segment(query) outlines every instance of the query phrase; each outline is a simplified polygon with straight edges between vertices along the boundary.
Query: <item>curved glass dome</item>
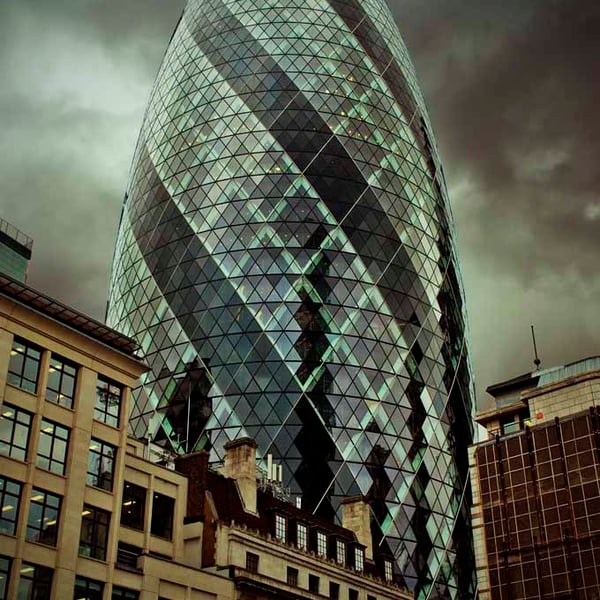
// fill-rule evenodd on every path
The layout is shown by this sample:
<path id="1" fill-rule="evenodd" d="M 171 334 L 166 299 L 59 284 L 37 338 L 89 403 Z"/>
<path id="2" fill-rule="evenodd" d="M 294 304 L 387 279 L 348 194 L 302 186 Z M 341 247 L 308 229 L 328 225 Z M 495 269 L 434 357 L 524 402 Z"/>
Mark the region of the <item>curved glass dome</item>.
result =
<path id="1" fill-rule="evenodd" d="M 152 369 L 135 393 L 131 417 L 134 436 L 149 435 L 180 452 L 210 448 L 214 462 L 222 459 L 225 442 L 245 435 L 257 440 L 259 457 L 270 453 L 284 466 L 284 480 L 293 495 L 302 495 L 303 507 L 325 516 L 336 516 L 342 497 L 361 494 L 371 501 L 376 543 L 396 558 L 397 570 L 419 598 L 473 598 L 473 554 L 470 533 L 467 447 L 472 439 L 470 383 L 462 293 L 444 180 L 425 107 L 404 45 L 384 0 L 190 0 L 171 40 L 154 86 L 135 154 L 115 251 L 108 316 L 109 324 L 138 340 Z"/>

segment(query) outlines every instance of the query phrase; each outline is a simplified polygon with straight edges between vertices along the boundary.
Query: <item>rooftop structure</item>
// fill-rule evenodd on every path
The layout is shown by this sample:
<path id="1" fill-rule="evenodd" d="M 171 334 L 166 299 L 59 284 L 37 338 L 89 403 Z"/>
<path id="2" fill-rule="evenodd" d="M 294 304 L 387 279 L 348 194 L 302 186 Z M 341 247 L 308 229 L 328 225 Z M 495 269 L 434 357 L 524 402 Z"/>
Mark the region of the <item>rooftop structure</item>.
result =
<path id="1" fill-rule="evenodd" d="M 31 238 L 7 222 L 0 218 L 0 272 L 18 280 L 23 283 L 26 281 L 29 261 L 31 257 L 33 242 Z"/>

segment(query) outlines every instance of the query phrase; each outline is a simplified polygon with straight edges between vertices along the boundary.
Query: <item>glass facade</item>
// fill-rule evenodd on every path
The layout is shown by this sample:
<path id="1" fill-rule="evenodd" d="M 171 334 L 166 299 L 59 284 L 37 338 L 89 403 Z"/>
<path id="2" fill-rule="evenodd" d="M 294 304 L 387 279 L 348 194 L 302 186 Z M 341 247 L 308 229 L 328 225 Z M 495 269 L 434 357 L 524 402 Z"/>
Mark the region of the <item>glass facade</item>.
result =
<path id="1" fill-rule="evenodd" d="M 341 498 L 359 494 L 367 496 L 372 506 L 377 544 L 396 561 L 398 571 L 418 598 L 473 598 L 474 590 L 472 541 L 470 535 L 467 447 L 472 439 L 471 410 L 472 389 L 465 336 L 465 312 L 445 182 L 426 111 L 405 46 L 384 0 L 190 0 L 170 43 L 152 93 L 134 159 L 116 244 L 108 313 L 109 324 L 138 340 L 151 369 L 133 395 L 132 433 L 140 438 L 148 435 L 180 452 L 210 448 L 214 461 L 222 460 L 225 442 L 245 435 L 257 440 L 259 458 L 271 453 L 283 467 L 285 485 L 302 498 L 302 506 L 326 518 L 338 515 Z"/>

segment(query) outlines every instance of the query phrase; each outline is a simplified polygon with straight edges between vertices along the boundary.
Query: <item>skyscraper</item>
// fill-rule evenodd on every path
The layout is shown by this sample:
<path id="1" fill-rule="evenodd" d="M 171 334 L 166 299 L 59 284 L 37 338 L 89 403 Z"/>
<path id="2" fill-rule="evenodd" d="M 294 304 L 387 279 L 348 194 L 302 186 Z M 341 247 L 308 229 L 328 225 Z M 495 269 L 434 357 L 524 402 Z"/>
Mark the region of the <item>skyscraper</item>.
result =
<path id="1" fill-rule="evenodd" d="M 257 440 L 259 458 L 270 453 L 282 464 L 285 482 L 306 508 L 324 516 L 339 514 L 340 498 L 358 494 L 368 497 L 376 527 L 375 543 L 387 550 L 417 598 L 470 598 L 474 595 L 467 448 L 472 441 L 471 392 L 462 294 L 444 178 L 425 108 L 407 52 L 384 0 L 190 0 L 171 40 L 151 96 L 135 155 L 115 252 L 108 315 L 110 324 L 138 340 L 153 370 L 137 391 L 132 417 L 135 436 L 151 435 L 181 452 L 210 447 L 214 461 L 222 459 L 223 445 L 243 435 Z"/>

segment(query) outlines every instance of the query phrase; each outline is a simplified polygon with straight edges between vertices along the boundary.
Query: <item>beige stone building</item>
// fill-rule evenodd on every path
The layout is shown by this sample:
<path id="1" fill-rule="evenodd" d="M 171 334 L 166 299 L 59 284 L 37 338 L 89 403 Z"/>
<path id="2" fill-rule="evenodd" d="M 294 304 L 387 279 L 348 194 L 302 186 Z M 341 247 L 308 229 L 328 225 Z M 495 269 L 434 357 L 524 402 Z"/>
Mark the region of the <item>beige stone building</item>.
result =
<path id="1" fill-rule="evenodd" d="M 480 600 L 600 600 L 600 357 L 591 357 L 568 365 L 537 371 L 491 386 L 486 390 L 494 397 L 494 408 L 479 415 L 477 421 L 487 429 L 489 439 L 471 448 L 471 473 L 474 501 L 473 520 Z"/>
<path id="2" fill-rule="evenodd" d="M 322 521 L 275 496 L 270 480 L 257 481 L 255 447 L 251 439 L 230 442 L 223 472 L 209 470 L 207 454 L 179 457 L 175 470 L 149 461 L 153 448 L 127 437 L 127 419 L 131 388 L 147 367 L 136 355 L 135 343 L 100 323 L 8 277 L 0 276 L 0 600 L 100 600 L 300 599 L 365 600 L 407 599 L 411 596 L 398 586 L 391 557 L 380 556 L 371 544 L 368 507 L 362 498 L 348 499 L 344 513 L 344 528 Z"/>

